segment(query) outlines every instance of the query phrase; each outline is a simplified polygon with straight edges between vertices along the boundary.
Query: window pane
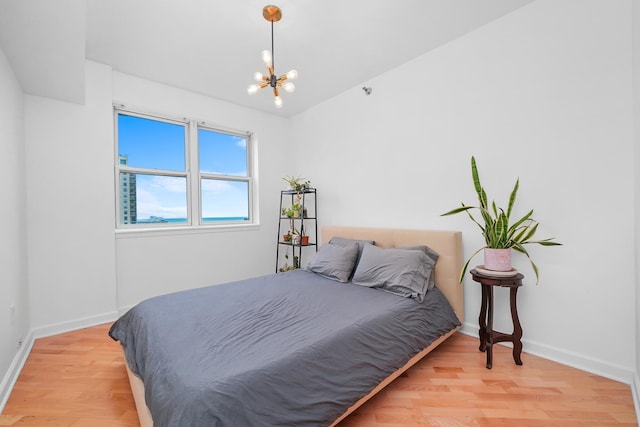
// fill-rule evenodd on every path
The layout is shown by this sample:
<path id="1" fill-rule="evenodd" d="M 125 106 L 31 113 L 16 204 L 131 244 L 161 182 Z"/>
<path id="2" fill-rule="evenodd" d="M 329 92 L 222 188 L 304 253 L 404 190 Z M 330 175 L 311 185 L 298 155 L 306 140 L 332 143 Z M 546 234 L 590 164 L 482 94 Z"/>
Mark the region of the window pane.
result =
<path id="1" fill-rule="evenodd" d="M 134 167 L 178 171 L 185 171 L 185 150 L 186 126 L 122 114 L 118 114 L 118 150 L 120 158 L 120 163 Z"/>
<path id="2" fill-rule="evenodd" d="M 198 129 L 199 155 L 200 172 L 223 175 L 242 176 L 247 176 L 247 137 L 222 133 L 204 129 Z"/>
<path id="3" fill-rule="evenodd" d="M 177 177 L 154 175 L 120 173 L 120 224 L 168 223 L 187 223 L 187 181 L 185 177 Z"/>
<path id="4" fill-rule="evenodd" d="M 206 179 L 202 179 L 202 222 L 229 221 L 245 221 L 249 219 L 249 187 L 247 182 L 228 181 L 222 180 Z"/>

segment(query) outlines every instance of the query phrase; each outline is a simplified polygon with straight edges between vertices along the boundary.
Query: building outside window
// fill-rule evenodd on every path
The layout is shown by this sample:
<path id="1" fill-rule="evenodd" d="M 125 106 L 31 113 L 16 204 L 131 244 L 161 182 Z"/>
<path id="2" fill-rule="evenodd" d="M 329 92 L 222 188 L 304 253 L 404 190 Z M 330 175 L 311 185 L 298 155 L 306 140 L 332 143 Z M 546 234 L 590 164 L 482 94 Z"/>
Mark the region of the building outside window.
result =
<path id="1" fill-rule="evenodd" d="M 119 197 L 121 209 L 120 210 L 120 224 L 135 224 L 136 222 L 136 175 L 132 174 L 122 173 L 120 176 L 120 180 Z M 127 165 L 127 156 L 119 156 L 119 161 L 120 165 Z"/>

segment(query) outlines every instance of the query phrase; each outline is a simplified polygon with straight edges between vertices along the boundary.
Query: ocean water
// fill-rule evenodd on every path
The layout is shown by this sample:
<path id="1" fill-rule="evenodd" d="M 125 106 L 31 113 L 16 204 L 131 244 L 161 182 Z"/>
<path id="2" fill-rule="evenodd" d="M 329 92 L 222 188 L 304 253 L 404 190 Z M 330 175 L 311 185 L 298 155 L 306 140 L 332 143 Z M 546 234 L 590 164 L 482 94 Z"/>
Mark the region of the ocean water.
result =
<path id="1" fill-rule="evenodd" d="M 202 222 L 213 222 L 234 221 L 246 221 L 249 219 L 246 217 L 204 217 Z M 188 219 L 184 218 L 165 218 L 165 221 L 169 223 L 186 223 Z"/>
<path id="2" fill-rule="evenodd" d="M 150 218 L 142 219 L 138 219 L 137 222 L 139 224 L 159 224 L 163 223 L 180 224 L 187 224 L 187 218 L 167 218 L 156 216 L 151 216 Z M 207 217 L 203 218 L 203 223 L 227 222 L 231 222 L 248 221 L 249 217 Z"/>

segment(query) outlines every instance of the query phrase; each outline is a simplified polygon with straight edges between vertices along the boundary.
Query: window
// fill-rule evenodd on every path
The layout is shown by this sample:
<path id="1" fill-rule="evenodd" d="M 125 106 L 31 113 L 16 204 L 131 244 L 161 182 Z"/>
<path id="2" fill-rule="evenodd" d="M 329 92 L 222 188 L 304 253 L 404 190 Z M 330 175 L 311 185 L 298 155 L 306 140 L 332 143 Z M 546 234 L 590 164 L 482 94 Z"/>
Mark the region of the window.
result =
<path id="1" fill-rule="evenodd" d="M 191 120 L 172 120 L 116 109 L 115 113 L 116 131 L 116 167 L 118 228 L 140 228 L 174 226 L 192 226 L 246 223 L 253 223 L 251 208 L 252 180 L 250 156 L 250 137 L 248 133 L 223 131 Z"/>
<path id="2" fill-rule="evenodd" d="M 198 128 L 198 155 L 200 176 L 201 198 L 201 220 L 204 224 L 219 221 L 247 221 L 249 217 L 249 189 L 247 143 L 249 139 L 245 136 L 235 135 L 205 128 Z"/>

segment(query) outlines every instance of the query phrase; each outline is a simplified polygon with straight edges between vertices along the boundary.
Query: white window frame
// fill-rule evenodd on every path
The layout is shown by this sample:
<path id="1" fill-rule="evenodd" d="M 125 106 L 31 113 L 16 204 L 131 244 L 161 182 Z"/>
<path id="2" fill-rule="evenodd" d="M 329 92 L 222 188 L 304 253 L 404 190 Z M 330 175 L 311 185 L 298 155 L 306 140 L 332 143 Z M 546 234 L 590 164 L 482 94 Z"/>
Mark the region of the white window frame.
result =
<path id="1" fill-rule="evenodd" d="M 114 108 L 114 142 L 115 188 L 116 230 L 120 232 L 139 231 L 152 231 L 157 230 L 166 231 L 175 229 L 182 230 L 216 230 L 220 229 L 253 226 L 258 224 L 256 210 L 254 206 L 255 190 L 253 148 L 253 136 L 252 132 L 234 130 L 210 124 L 204 121 L 186 118 L 180 119 L 172 118 L 164 115 L 142 112 L 138 110 L 133 110 L 117 104 Z M 119 160 L 118 131 L 118 114 L 126 115 L 184 126 L 185 130 L 185 171 L 178 171 L 132 167 L 128 165 L 121 165 Z M 125 173 L 186 178 L 187 207 L 187 223 L 145 223 L 127 224 L 121 223 L 120 214 L 121 210 L 120 173 Z M 246 164 L 247 176 L 242 176 L 206 173 L 200 172 L 198 142 L 198 133 L 200 129 L 242 137 L 246 139 Z M 203 222 L 202 217 L 202 197 L 201 184 L 203 179 L 209 179 L 238 182 L 246 182 L 248 187 L 248 220 L 236 220 L 213 222 Z"/>

